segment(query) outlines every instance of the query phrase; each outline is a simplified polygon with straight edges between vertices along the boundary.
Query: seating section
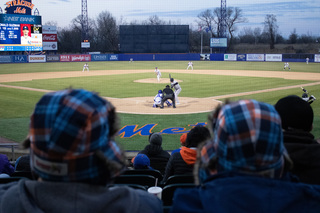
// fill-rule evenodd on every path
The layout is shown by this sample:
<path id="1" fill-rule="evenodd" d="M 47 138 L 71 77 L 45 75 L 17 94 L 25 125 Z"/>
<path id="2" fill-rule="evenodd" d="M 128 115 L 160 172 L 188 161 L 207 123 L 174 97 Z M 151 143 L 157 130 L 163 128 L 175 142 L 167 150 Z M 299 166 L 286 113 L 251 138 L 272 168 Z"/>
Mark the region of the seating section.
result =
<path id="1" fill-rule="evenodd" d="M 167 180 L 163 185 L 164 186 L 171 185 L 169 184 L 185 183 L 194 183 L 194 179 L 193 175 L 189 174 L 191 175 L 176 175 L 170 176 Z"/>
<path id="2" fill-rule="evenodd" d="M 113 183 L 116 184 L 136 184 L 141 185 L 147 188 L 148 188 L 155 185 L 156 183 L 156 179 L 154 176 L 148 175 L 121 175 L 115 178 Z"/>
<path id="3" fill-rule="evenodd" d="M 154 178 L 158 178 L 158 182 L 162 181 L 163 177 L 163 176 L 160 171 L 156 170 L 146 169 L 133 169 L 131 170 L 127 170 L 122 174 L 125 175 L 150 175 L 156 177 Z"/>
<path id="4" fill-rule="evenodd" d="M 163 205 L 166 206 L 171 206 L 173 202 L 173 197 L 174 193 L 177 188 L 188 188 L 195 187 L 195 184 L 193 183 L 178 183 L 174 184 L 166 185 L 163 189 L 162 193 L 162 197 Z"/>

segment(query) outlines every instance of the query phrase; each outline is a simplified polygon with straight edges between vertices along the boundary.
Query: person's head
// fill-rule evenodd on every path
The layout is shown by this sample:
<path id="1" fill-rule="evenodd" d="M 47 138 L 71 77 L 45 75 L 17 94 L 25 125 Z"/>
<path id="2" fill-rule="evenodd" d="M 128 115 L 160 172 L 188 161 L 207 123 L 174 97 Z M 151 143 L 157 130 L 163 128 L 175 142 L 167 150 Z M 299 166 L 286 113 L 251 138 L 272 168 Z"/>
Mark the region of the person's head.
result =
<path id="1" fill-rule="evenodd" d="M 187 133 L 185 133 L 181 135 L 180 138 L 180 142 L 182 146 L 185 146 L 186 143 Z"/>
<path id="2" fill-rule="evenodd" d="M 166 85 L 166 88 L 170 88 L 170 86 L 168 85 Z"/>
<path id="3" fill-rule="evenodd" d="M 30 155 L 24 155 L 22 156 L 21 156 L 16 160 L 15 165 L 14 167 L 15 171 L 24 172 L 29 172 L 31 171 L 30 164 Z"/>
<path id="4" fill-rule="evenodd" d="M 8 155 L 3 154 L 0 154 L 0 174 L 7 174 L 9 176 L 14 172 L 14 168 L 11 164 L 7 156 Z"/>
<path id="5" fill-rule="evenodd" d="M 170 82 L 173 82 L 175 80 L 172 78 L 170 78 Z"/>
<path id="6" fill-rule="evenodd" d="M 207 127 L 200 125 L 198 125 L 191 129 L 189 133 L 187 133 L 186 139 L 185 146 L 190 148 L 191 147 L 196 147 L 201 143 L 207 140 L 211 137 L 210 132 Z"/>
<path id="7" fill-rule="evenodd" d="M 28 33 L 29 35 L 29 30 L 28 26 L 23 26 L 23 35 L 24 37 L 28 37 L 29 36 Z"/>
<path id="8" fill-rule="evenodd" d="M 309 103 L 298 96 L 294 95 L 290 95 L 280 99 L 275 105 L 276 110 L 277 110 L 280 115 L 282 122 L 282 128 L 286 130 L 291 129 L 297 129 L 301 130 L 308 131 L 308 132 L 312 130 L 313 124 L 314 115 L 313 110 Z"/>
<path id="9" fill-rule="evenodd" d="M 151 133 L 153 134 L 149 135 L 149 141 L 150 145 L 157 146 L 161 146 L 162 144 L 162 138 L 161 134 L 157 133 Z"/>
<path id="10" fill-rule="evenodd" d="M 213 140 L 206 143 L 200 150 L 200 154 L 198 176 L 200 180 L 204 180 L 211 175 L 222 172 L 233 172 L 258 175 L 271 178 L 280 178 L 284 172 L 286 159 L 290 162 L 285 148 L 283 142 L 283 135 L 281 125 L 281 118 L 275 109 L 272 105 L 254 100 L 241 100 L 234 102 L 225 104 L 217 111 L 213 112 L 213 119 L 209 120 L 212 124 Z"/>
<path id="11" fill-rule="evenodd" d="M 158 93 L 161 94 L 163 93 L 162 90 L 158 90 Z"/>
<path id="12" fill-rule="evenodd" d="M 118 121 L 114 107 L 112 104 L 95 93 L 87 91 L 83 89 L 68 89 L 64 90 L 45 94 L 36 105 L 32 115 L 30 125 L 29 138 L 31 149 L 30 155 L 31 159 L 31 169 L 41 178 L 48 181 L 69 182 L 79 182 L 104 185 L 121 172 L 125 167 L 125 159 L 122 151 L 114 141 L 112 140 L 118 130 Z"/>
<path id="13" fill-rule="evenodd" d="M 150 166 L 150 160 L 147 155 L 143 154 L 138 154 L 134 159 L 133 165 L 134 169 L 148 169 L 152 168 Z"/>

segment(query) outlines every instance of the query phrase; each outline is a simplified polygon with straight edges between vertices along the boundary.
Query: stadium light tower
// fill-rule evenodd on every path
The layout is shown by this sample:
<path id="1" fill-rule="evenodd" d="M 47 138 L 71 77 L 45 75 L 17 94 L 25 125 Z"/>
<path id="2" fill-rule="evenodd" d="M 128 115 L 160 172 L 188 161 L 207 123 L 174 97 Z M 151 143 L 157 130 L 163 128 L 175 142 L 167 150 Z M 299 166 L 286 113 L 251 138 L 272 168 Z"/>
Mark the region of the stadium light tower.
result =
<path id="1" fill-rule="evenodd" d="M 88 15 L 87 4 L 87 0 L 82 0 L 82 6 L 81 21 L 82 31 L 81 36 L 82 42 L 87 41 L 88 41 L 89 37 L 88 39 Z"/>
<path id="2" fill-rule="evenodd" d="M 226 0 L 221 0 L 221 8 L 220 10 L 221 14 L 221 18 L 219 30 L 219 37 L 221 38 L 225 38 L 227 37 L 226 33 L 227 25 L 226 21 L 227 17 L 226 4 Z"/>

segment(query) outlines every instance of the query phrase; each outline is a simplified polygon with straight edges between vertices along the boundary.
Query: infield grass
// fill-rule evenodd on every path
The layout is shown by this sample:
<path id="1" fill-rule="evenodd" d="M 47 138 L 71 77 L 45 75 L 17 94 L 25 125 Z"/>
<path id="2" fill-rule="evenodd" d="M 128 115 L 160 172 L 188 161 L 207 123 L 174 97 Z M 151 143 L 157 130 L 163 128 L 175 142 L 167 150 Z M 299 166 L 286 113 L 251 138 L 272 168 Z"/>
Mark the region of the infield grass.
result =
<path id="1" fill-rule="evenodd" d="M 155 78 L 153 71 L 155 66 L 163 70 L 186 69 L 187 61 L 166 61 L 154 62 L 136 61 L 132 63 L 126 62 L 89 62 L 90 70 L 125 70 L 150 69 L 150 73 L 101 76 L 91 76 L 67 78 L 5 83 L 10 85 L 52 90 L 58 90 L 71 86 L 99 92 L 102 96 L 123 98 L 130 97 L 154 96 L 162 85 L 133 83 L 134 79 Z M 176 79 L 183 79 L 181 97 L 208 97 L 273 88 L 312 82 L 313 81 L 289 80 L 274 78 L 228 76 L 196 75 L 196 69 L 211 70 L 244 70 L 283 71 L 283 62 L 229 62 L 197 61 L 193 63 L 195 70 L 188 73 L 172 73 Z M 42 92 L 29 91 L 0 87 L 0 136 L 19 142 L 25 138 L 28 132 L 29 118 L 36 103 L 43 94 Z M 197 123 L 203 123 L 207 122 L 208 113 L 180 115 L 138 115 L 121 113 L 119 116 L 121 120 L 121 127 L 128 125 L 135 125 L 139 128 L 147 124 L 156 124 L 152 131 L 157 132 L 165 129 L 178 127 L 188 131 Z M 68 71 L 82 71 L 83 63 L 74 62 L 70 63 L 8 64 L 0 64 L 0 79 L 2 74 Z M 301 96 L 301 89 L 296 88 L 233 98 L 230 100 L 237 100 L 243 98 L 250 98 L 274 104 L 282 97 L 293 94 Z M 130 138 L 117 137 L 116 140 L 127 150 L 141 150 L 147 144 L 148 137 L 137 134 Z M 304 63 L 289 63 L 293 72 L 320 72 L 320 64 L 312 63 L 308 65 Z M 179 138 L 181 134 L 163 134 L 163 146 L 167 151 L 179 147 Z M 312 105 L 315 116 L 313 133 L 318 139 L 320 136 L 320 100 L 316 100 Z M 306 87 L 309 93 L 320 99 L 320 85 Z"/>

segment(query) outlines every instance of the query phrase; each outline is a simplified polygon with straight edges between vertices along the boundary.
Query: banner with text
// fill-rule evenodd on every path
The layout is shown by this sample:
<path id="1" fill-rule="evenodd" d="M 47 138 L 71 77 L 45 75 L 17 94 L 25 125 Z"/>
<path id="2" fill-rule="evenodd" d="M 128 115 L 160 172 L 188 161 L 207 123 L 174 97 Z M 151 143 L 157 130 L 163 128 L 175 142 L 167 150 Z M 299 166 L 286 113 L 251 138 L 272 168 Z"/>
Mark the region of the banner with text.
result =
<path id="1" fill-rule="evenodd" d="M 249 61 L 264 61 L 264 54 L 247 54 L 247 56 L 246 60 Z"/>
<path id="2" fill-rule="evenodd" d="M 42 62 L 46 62 L 46 56 L 44 55 L 29 55 L 29 59 L 28 57 L 29 63 L 34 63 L 38 62 L 36 63 Z"/>
<path id="3" fill-rule="evenodd" d="M 224 54 L 224 60 L 227 61 L 236 61 L 237 59 L 237 54 Z"/>
<path id="4" fill-rule="evenodd" d="M 266 54 L 266 61 L 276 61 L 281 62 L 282 60 L 282 54 Z"/>
<path id="5" fill-rule="evenodd" d="M 43 50 L 58 50 L 58 49 L 57 40 L 58 42 L 57 35 L 57 31 L 56 26 L 52 26 L 44 25 L 42 29 L 43 37 L 42 35 L 43 43 Z"/>
<path id="6" fill-rule="evenodd" d="M 320 62 L 320 54 L 315 54 L 314 58 L 314 62 Z"/>

